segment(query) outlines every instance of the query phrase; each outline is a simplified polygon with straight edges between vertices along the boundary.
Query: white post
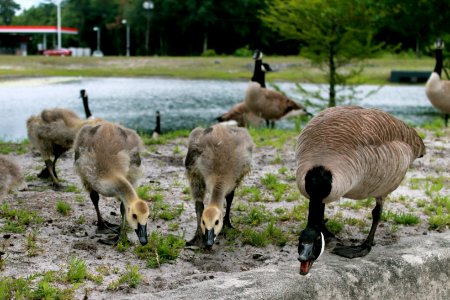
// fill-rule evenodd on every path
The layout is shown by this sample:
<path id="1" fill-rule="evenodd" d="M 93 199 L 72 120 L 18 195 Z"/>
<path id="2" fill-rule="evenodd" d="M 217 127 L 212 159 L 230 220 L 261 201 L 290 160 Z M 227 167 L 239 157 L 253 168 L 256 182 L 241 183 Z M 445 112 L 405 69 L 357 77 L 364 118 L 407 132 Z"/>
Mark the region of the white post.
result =
<path id="1" fill-rule="evenodd" d="M 126 56 L 130 56 L 130 26 L 126 19 L 122 19 L 122 24 L 126 25 Z"/>
<path id="2" fill-rule="evenodd" d="M 58 45 L 58 49 L 61 49 L 61 15 L 61 10 L 60 6 L 61 2 L 60 0 L 57 0 L 57 27 Z"/>

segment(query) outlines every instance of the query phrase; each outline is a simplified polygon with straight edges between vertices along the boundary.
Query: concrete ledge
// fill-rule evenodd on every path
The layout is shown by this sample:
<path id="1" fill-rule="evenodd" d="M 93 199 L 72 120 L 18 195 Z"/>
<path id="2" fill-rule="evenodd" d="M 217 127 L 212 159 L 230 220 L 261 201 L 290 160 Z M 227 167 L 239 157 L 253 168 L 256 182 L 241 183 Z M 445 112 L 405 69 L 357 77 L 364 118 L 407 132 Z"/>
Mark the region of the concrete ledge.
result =
<path id="1" fill-rule="evenodd" d="M 392 245 L 386 246 L 375 246 L 368 256 L 351 260 L 339 257 L 327 252 L 315 263 L 307 276 L 299 275 L 299 264 L 294 256 L 290 264 L 261 268 L 241 273 L 225 274 L 215 279 L 181 287 L 177 289 L 150 294 L 134 295 L 128 299 L 277 299 L 380 299 L 405 299 L 409 300 L 418 299 L 450 299 L 450 232 L 405 238 Z"/>

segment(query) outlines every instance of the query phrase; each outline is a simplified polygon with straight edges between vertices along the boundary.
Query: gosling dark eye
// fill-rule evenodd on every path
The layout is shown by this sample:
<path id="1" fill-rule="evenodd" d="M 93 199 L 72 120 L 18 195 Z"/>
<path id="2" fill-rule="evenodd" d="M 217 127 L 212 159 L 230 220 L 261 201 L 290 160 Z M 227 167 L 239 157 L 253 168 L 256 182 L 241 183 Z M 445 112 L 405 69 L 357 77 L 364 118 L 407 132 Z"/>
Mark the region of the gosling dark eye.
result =
<path id="1" fill-rule="evenodd" d="M 219 224 L 219 220 L 216 220 L 215 225 L 218 225 Z"/>
<path id="2" fill-rule="evenodd" d="M 137 215 L 135 214 L 132 215 L 133 219 L 137 219 Z"/>
<path id="3" fill-rule="evenodd" d="M 202 224 L 205 225 L 204 219 L 203 221 L 202 219 Z"/>

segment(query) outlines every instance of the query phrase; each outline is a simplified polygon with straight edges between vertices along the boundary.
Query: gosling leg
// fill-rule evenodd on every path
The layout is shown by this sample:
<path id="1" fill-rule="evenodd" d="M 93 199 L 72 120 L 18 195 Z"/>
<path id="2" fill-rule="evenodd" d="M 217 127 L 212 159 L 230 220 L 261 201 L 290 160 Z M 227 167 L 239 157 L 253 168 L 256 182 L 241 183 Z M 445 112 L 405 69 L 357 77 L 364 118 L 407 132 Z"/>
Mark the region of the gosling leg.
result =
<path id="1" fill-rule="evenodd" d="M 119 232 L 114 236 L 110 238 L 104 239 L 98 239 L 99 243 L 105 244 L 108 245 L 115 246 L 120 242 L 126 243 L 128 240 L 126 230 L 126 220 L 125 207 L 122 201 L 121 203 L 120 209 L 121 213 L 121 224 L 119 228 Z"/>
<path id="2" fill-rule="evenodd" d="M 445 126 L 447 129 L 448 126 L 449 114 L 445 114 L 444 116 L 445 122 Z"/>
<path id="3" fill-rule="evenodd" d="M 46 159 L 48 160 L 45 160 L 46 167 L 49 173 L 52 180 L 53 184 L 55 187 L 59 187 L 60 185 L 58 180 L 54 173 L 54 166 L 51 160 L 50 159 Z"/>
<path id="4" fill-rule="evenodd" d="M 90 196 L 92 202 L 95 208 L 97 216 L 98 221 L 97 224 L 97 228 L 96 233 L 100 234 L 104 234 L 117 233 L 119 230 L 119 226 L 115 224 L 112 224 L 106 221 L 104 221 L 102 217 L 98 206 L 99 198 L 99 194 L 95 191 L 91 191 Z"/>
<path id="5" fill-rule="evenodd" d="M 226 201 L 227 205 L 226 207 L 226 211 L 223 222 L 224 226 L 228 227 L 228 228 L 232 229 L 234 228 L 231 223 L 230 218 L 230 210 L 231 206 L 234 196 L 234 189 L 231 193 L 226 196 Z"/>
<path id="6" fill-rule="evenodd" d="M 197 246 L 202 247 L 203 245 L 203 241 L 201 227 L 200 225 L 203 211 L 204 209 L 204 205 L 203 201 L 196 201 L 195 205 L 197 220 L 197 227 L 195 235 L 193 239 L 191 240 L 186 242 L 187 247 L 188 246 Z"/>
<path id="7" fill-rule="evenodd" d="M 373 244 L 375 233 L 381 218 L 382 211 L 384 199 L 383 197 L 377 197 L 376 200 L 376 205 L 372 212 L 373 222 L 369 233 L 365 241 L 361 245 L 355 246 L 339 246 L 335 248 L 332 252 L 338 255 L 349 258 L 362 257 L 368 254 L 371 250 Z"/>

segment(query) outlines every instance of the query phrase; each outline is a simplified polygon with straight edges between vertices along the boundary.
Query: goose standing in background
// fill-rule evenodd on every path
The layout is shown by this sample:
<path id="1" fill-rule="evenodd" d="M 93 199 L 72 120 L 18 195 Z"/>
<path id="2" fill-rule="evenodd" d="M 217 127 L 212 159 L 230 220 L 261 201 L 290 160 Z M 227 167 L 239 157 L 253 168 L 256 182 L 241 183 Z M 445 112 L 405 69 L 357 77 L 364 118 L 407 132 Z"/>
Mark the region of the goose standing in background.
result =
<path id="1" fill-rule="evenodd" d="M 88 97 L 87 93 L 85 89 L 81 89 L 80 92 L 80 96 L 83 102 L 83 106 L 85 111 L 86 119 L 93 118 L 91 111 L 90 112 Z"/>
<path id="2" fill-rule="evenodd" d="M 265 88 L 266 87 L 265 82 L 265 73 L 271 71 L 273 71 L 270 66 L 269 64 L 265 63 L 262 62 L 263 55 L 262 51 L 256 49 L 253 55 L 253 59 L 255 60 L 253 76 L 252 75 L 251 81 L 259 83 L 261 87 Z"/>
<path id="3" fill-rule="evenodd" d="M 242 128 L 224 126 L 219 123 L 206 129 L 197 128 L 192 131 L 189 137 L 187 155 L 185 161 L 186 172 L 190 184 L 192 197 L 195 201 L 195 208 L 197 219 L 197 228 L 194 238 L 186 244 L 189 245 L 204 246 L 208 249 L 211 249 L 223 226 L 232 227 L 230 219 L 230 210 L 236 188 L 251 168 L 251 163 L 253 148 L 253 142 L 246 129 Z M 204 208 L 204 199 L 207 191 L 209 195 L 209 200 L 206 208 Z M 226 201 L 226 210 L 224 215 L 224 207 Z"/>
<path id="4" fill-rule="evenodd" d="M 229 111 L 222 115 L 217 118 L 217 122 L 225 122 L 233 120 L 237 122 L 237 126 L 242 127 L 247 127 L 251 126 L 254 127 L 258 127 L 264 120 L 251 112 L 244 102 L 240 102 L 231 107 Z"/>
<path id="5" fill-rule="evenodd" d="M 126 230 L 125 226 L 127 221 L 131 228 L 135 230 L 141 244 L 145 245 L 148 241 L 147 232 L 147 222 L 149 214 L 149 207 L 143 200 L 139 198 L 133 186 L 142 172 L 140 155 L 139 153 L 142 149 L 142 141 L 135 131 L 109 122 L 104 122 L 100 124 L 84 126 L 78 134 L 74 145 L 75 153 L 75 168 L 90 196 L 95 208 L 98 220 L 97 227 L 97 233 L 106 233 L 117 232 L 117 226 L 103 220 L 98 206 L 99 194 L 108 197 L 117 197 L 121 202 L 120 208 L 122 220 L 118 235 L 111 239 L 99 240 L 106 244 L 117 244 L 119 240 L 126 237 Z"/>
<path id="6" fill-rule="evenodd" d="M 324 250 L 324 236 L 333 237 L 324 225 L 324 216 L 325 204 L 338 200 L 342 197 L 358 200 L 370 197 L 375 197 L 376 205 L 372 212 L 373 219 L 370 231 L 365 241 L 360 246 L 339 246 L 333 249 L 333 253 L 349 258 L 364 256 L 370 252 L 373 242 L 376 230 L 380 220 L 385 197 L 399 186 L 406 173 L 409 166 L 416 158 L 422 157 L 425 153 L 425 145 L 414 129 L 385 112 L 375 109 L 366 109 L 356 106 L 340 106 L 324 110 L 312 119 L 306 126 L 298 138 L 296 153 L 297 168 L 296 175 L 297 184 L 301 194 L 309 199 L 309 209 L 307 226 L 300 235 L 298 249 L 300 265 L 300 273 L 304 275 L 308 273 L 312 264 Z"/>
<path id="7" fill-rule="evenodd" d="M 7 192 L 15 188 L 25 188 L 26 186 L 22 172 L 18 165 L 3 155 L 0 155 L 0 197 L 4 196 Z"/>
<path id="8" fill-rule="evenodd" d="M 255 82 L 251 82 L 247 89 L 244 102 L 251 112 L 257 116 L 265 119 L 268 126 L 274 127 L 274 122 L 283 118 L 298 115 L 310 115 L 305 108 L 289 98 L 280 92 L 264 88 Z"/>
<path id="9" fill-rule="evenodd" d="M 79 129 L 84 125 L 89 123 L 93 124 L 102 121 L 98 119 L 81 120 L 76 113 L 68 109 L 56 108 L 54 109 L 45 109 L 38 115 L 30 117 L 27 121 L 27 129 L 28 137 L 32 145 L 40 152 L 41 156 L 45 163 L 46 167 L 40 173 L 37 177 L 44 178 L 51 178 L 55 186 L 60 186 L 56 172 L 56 162 L 58 158 L 72 147 L 76 135 Z M 51 157 L 54 158 L 52 162 Z"/>
<path id="10" fill-rule="evenodd" d="M 428 80 L 426 84 L 426 94 L 428 98 L 432 105 L 444 113 L 445 126 L 448 127 L 448 122 L 450 111 L 450 80 L 442 80 L 441 76 L 443 64 L 443 53 L 444 44 L 441 39 L 437 39 L 435 45 L 435 54 L 436 62 L 435 67 Z"/>

